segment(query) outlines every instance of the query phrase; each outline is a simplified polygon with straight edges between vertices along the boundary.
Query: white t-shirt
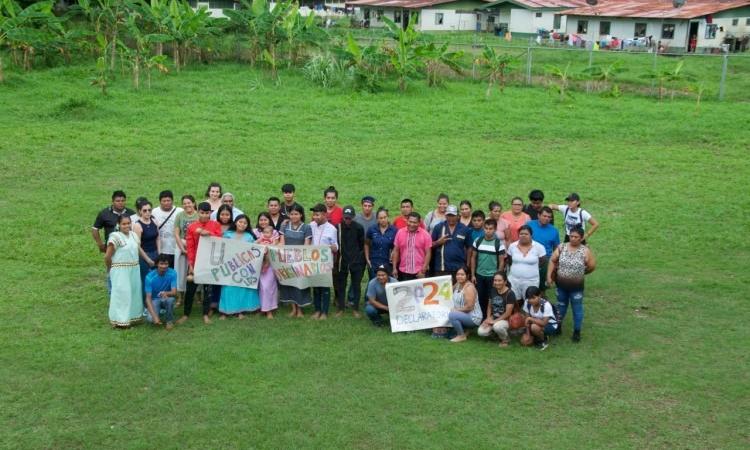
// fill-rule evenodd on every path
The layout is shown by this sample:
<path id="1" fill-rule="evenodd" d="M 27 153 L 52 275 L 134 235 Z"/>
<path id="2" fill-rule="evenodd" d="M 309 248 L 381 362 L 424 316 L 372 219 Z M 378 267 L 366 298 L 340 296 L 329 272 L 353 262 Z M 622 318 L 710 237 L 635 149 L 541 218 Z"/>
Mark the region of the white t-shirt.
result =
<path id="1" fill-rule="evenodd" d="M 533 307 L 526 301 L 525 301 L 523 309 L 530 317 L 537 319 L 544 319 L 545 317 L 549 317 L 548 323 L 552 324 L 556 324 L 556 321 L 552 307 L 549 301 L 543 301 L 543 305 L 539 309 L 538 311 L 534 311 Z"/>
<path id="2" fill-rule="evenodd" d="M 152 209 L 152 217 L 154 221 L 159 229 L 160 248 L 162 253 L 171 255 L 175 254 L 176 245 L 174 234 L 175 220 L 178 214 L 184 210 L 179 207 L 174 207 L 169 211 L 164 211 L 158 206 Z M 167 223 L 163 222 L 168 219 Z"/>
<path id="3" fill-rule="evenodd" d="M 539 258 L 546 256 L 546 251 L 543 245 L 533 240 L 531 248 L 526 255 L 518 248 L 519 240 L 511 244 L 508 248 L 507 253 L 512 259 L 510 275 L 522 279 L 538 279 L 539 275 Z"/>
<path id="4" fill-rule="evenodd" d="M 566 235 L 569 235 L 572 229 L 579 225 L 585 230 L 585 225 L 592 217 L 590 213 L 585 210 L 581 208 L 574 212 L 568 212 L 569 207 L 565 205 L 558 205 L 558 209 L 563 215 L 565 219 L 564 222 L 565 231 Z"/>

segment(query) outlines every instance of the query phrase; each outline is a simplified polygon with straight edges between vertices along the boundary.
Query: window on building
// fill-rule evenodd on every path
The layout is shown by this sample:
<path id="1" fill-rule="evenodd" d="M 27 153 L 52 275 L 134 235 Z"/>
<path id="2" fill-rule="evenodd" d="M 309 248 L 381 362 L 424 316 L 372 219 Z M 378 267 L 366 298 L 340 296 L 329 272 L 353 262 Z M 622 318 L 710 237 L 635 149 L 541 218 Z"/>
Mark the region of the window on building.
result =
<path id="1" fill-rule="evenodd" d="M 435 25 L 443 25 L 444 21 L 444 14 L 442 13 L 436 13 L 435 16 Z"/>
<path id="2" fill-rule="evenodd" d="M 747 18 L 745 24 L 746 22 L 746 25 L 750 26 L 750 18 Z"/>
<path id="3" fill-rule="evenodd" d="M 588 21 L 586 20 L 578 20 L 577 25 L 577 33 L 580 34 L 586 34 L 588 31 Z"/>
<path id="4" fill-rule="evenodd" d="M 718 26 L 717 24 L 708 24 L 706 25 L 705 36 L 704 34 L 705 39 L 715 39 L 716 37 Z"/>
<path id="5" fill-rule="evenodd" d="M 737 26 L 739 24 L 739 20 L 740 19 L 736 18 L 732 20 L 732 26 Z"/>
<path id="6" fill-rule="evenodd" d="M 540 12 L 536 12 L 538 13 L 535 13 L 535 16 L 536 18 L 540 18 L 544 15 Z"/>
<path id="7" fill-rule="evenodd" d="M 395 10 L 394 13 L 394 19 L 393 21 L 398 24 L 402 22 L 402 14 L 401 10 Z"/>
<path id="8" fill-rule="evenodd" d="M 384 10 L 382 9 L 378 9 L 376 12 L 376 17 L 378 21 L 382 21 L 382 18 L 384 14 Z"/>
<path id="9" fill-rule="evenodd" d="M 675 24 L 663 24 L 662 26 L 661 39 L 674 39 L 675 29 Z"/>
<path id="10" fill-rule="evenodd" d="M 496 17 L 491 15 L 487 17 L 487 23 L 492 24 L 494 24 Z"/>
<path id="11" fill-rule="evenodd" d="M 235 3 L 233 0 L 209 0 L 209 4 L 211 8 L 216 9 L 234 9 Z"/>
<path id="12" fill-rule="evenodd" d="M 555 14 L 553 20 L 553 29 L 559 30 L 561 27 L 561 15 L 557 14 Z"/>
<path id="13" fill-rule="evenodd" d="M 611 26 L 611 22 L 607 21 L 601 21 L 599 25 L 599 34 L 602 35 L 608 35 L 610 34 Z"/>
<path id="14" fill-rule="evenodd" d="M 634 33 L 634 37 L 636 38 L 645 37 L 647 32 L 647 24 L 645 23 L 635 23 Z"/>

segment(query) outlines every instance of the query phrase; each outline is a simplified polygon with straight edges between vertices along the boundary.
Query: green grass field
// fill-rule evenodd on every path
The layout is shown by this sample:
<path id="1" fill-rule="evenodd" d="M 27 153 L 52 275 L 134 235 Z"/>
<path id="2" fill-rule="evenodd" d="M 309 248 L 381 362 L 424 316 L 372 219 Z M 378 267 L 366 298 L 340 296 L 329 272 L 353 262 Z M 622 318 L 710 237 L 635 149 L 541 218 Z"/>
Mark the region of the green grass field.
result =
<path id="1" fill-rule="evenodd" d="M 4 316 L 0 324 L 0 447 L 7 448 L 738 448 L 747 448 L 749 313 L 744 299 L 748 264 L 750 104 L 706 102 L 698 114 L 693 103 L 626 96 L 615 100 L 582 94 L 562 105 L 544 90 L 512 87 L 486 100 L 482 84 L 452 81 L 445 89 L 429 90 L 416 81 L 404 95 L 392 86 L 377 96 L 316 88 L 293 73 L 282 73 L 280 87 L 245 66 L 227 64 L 195 69 L 156 79 L 152 91 L 132 92 L 127 78 L 116 81 L 105 99 L 88 82 L 90 67 L 59 68 L 12 75 L 0 89 L 0 207 Z M 568 329 L 545 353 L 513 345 L 504 350 L 475 336 L 459 346 L 418 333 L 396 335 L 350 317 L 320 323 L 307 320 L 250 318 L 202 325 L 197 317 L 169 333 L 146 325 L 119 332 L 109 328 L 103 263 L 88 230 L 114 189 L 125 189 L 131 204 L 139 194 L 154 200 L 162 188 L 200 196 L 214 179 L 237 196 L 237 205 L 254 216 L 284 182 L 294 182 L 305 206 L 321 200 L 324 187 L 335 184 L 345 205 L 368 193 L 395 210 L 401 197 L 413 197 L 419 212 L 431 209 L 439 192 L 483 206 L 541 187 L 553 202 L 576 190 L 602 226 L 590 242 L 600 265 L 588 279 L 583 343 L 571 344 Z"/>

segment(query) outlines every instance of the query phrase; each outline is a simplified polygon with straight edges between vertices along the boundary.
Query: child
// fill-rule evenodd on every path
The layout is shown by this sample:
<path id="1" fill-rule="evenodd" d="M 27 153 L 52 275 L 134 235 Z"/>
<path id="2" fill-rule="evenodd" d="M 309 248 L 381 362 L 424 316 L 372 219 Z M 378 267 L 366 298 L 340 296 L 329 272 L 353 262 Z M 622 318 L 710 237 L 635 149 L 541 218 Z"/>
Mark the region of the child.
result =
<path id="1" fill-rule="evenodd" d="M 535 286 L 529 286 L 525 293 L 526 301 L 523 307 L 523 311 L 527 316 L 525 321 L 527 338 L 522 340 L 522 342 L 528 342 L 527 346 L 535 343 L 540 350 L 544 350 L 548 347 L 550 335 L 555 335 L 557 331 L 558 327 L 555 311 L 552 304 L 541 297 L 541 290 Z"/>
<path id="2" fill-rule="evenodd" d="M 278 305 L 278 290 L 277 281 L 273 270 L 270 266 L 268 253 L 266 253 L 263 262 L 259 286 L 259 290 L 261 305 L 261 311 L 266 314 L 267 319 L 273 319 L 273 311 L 277 309 Z M 256 229 L 258 236 L 257 244 L 266 245 L 278 245 L 280 240 L 280 235 L 270 224 L 266 224 L 261 231 Z"/>

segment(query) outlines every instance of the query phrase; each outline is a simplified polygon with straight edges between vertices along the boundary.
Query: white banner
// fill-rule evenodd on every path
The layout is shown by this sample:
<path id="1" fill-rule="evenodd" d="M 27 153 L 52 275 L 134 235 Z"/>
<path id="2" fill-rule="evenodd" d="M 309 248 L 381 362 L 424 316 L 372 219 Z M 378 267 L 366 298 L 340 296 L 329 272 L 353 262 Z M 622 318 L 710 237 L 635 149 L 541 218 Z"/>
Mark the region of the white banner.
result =
<path id="1" fill-rule="evenodd" d="M 268 247 L 269 259 L 280 285 L 292 286 L 302 289 L 313 287 L 333 287 L 332 276 L 334 263 L 333 254 L 329 246 L 282 246 L 278 247 Z"/>
<path id="2" fill-rule="evenodd" d="M 194 270 L 194 282 L 198 284 L 213 284 L 251 288 L 257 289 L 262 265 L 265 246 L 249 243 L 235 239 L 225 239 L 209 236 L 201 236 L 199 242 Z"/>
<path id="3" fill-rule="evenodd" d="M 453 307 L 451 276 L 446 276 L 389 283 L 385 286 L 388 303 L 390 320 L 392 332 L 410 331 L 430 328 L 450 326 L 448 322 L 448 315 Z"/>

